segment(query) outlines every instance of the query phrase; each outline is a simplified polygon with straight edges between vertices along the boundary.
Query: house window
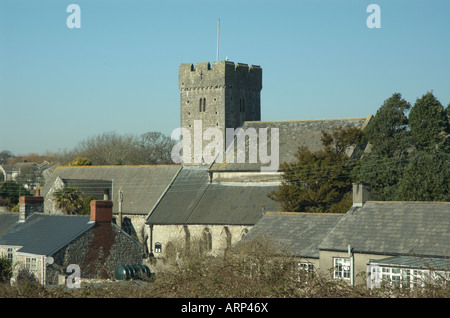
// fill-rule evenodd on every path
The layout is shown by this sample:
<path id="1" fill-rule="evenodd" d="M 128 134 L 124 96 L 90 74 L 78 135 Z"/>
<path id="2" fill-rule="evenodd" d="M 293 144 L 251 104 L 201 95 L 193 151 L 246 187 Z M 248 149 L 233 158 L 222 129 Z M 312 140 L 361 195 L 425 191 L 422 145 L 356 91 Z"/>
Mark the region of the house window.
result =
<path id="1" fill-rule="evenodd" d="M 298 262 L 298 269 L 302 271 L 304 271 L 308 273 L 313 271 L 314 267 L 313 268 L 313 264 L 304 262 L 300 262 L 299 264 Z"/>
<path id="2" fill-rule="evenodd" d="M 37 259 L 35 258 L 31 258 L 27 257 L 26 260 L 25 265 L 25 269 L 30 270 L 36 270 L 37 268 Z"/>
<path id="3" fill-rule="evenodd" d="M 13 261 L 13 248 L 8 248 L 7 251 L 7 258 L 11 263 L 12 265 Z"/>
<path id="4" fill-rule="evenodd" d="M 299 262 L 297 265 L 297 270 L 298 278 L 297 276 L 298 281 L 301 281 L 303 277 L 304 278 L 312 277 L 314 271 L 314 267 L 313 264 L 306 262 Z"/>
<path id="5" fill-rule="evenodd" d="M 383 267 L 381 271 L 381 279 L 384 281 L 396 286 L 400 286 L 400 281 L 402 277 L 402 272 L 400 268 L 395 268 Z"/>
<path id="6" fill-rule="evenodd" d="M 155 252 L 157 253 L 161 253 L 162 248 L 162 244 L 160 242 L 156 242 L 155 245 Z"/>
<path id="7" fill-rule="evenodd" d="M 337 278 L 350 279 L 350 259 L 348 258 L 334 258 L 334 278 Z"/>

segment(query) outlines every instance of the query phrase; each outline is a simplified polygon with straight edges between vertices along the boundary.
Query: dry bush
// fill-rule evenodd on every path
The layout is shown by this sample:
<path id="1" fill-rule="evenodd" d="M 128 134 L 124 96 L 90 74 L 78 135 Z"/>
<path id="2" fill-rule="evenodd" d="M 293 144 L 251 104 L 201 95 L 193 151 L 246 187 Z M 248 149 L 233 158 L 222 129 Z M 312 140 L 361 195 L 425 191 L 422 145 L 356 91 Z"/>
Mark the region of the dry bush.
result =
<path id="1" fill-rule="evenodd" d="M 157 261 L 164 265 L 152 280 L 113 281 L 96 284 L 82 282 L 81 288 L 73 289 L 62 287 L 43 287 L 38 282 L 24 281 L 12 286 L 5 282 L 0 287 L 0 297 L 41 297 L 62 298 L 66 297 L 83 298 L 359 298 L 449 298 L 450 294 L 448 277 L 443 277 L 439 282 L 427 283 L 423 288 L 395 287 L 386 285 L 373 289 L 368 289 L 365 284 L 351 286 L 345 281 L 333 279 L 331 273 L 316 271 L 311 276 L 297 270 L 299 259 L 284 251 L 279 251 L 269 240 L 261 238 L 250 242 L 242 242 L 221 256 L 213 256 L 209 253 L 201 251 L 199 242 L 192 240 L 188 251 L 184 247 L 184 242 L 172 242 L 173 250 L 163 259 Z M 364 277 L 358 281 L 365 281 Z"/>

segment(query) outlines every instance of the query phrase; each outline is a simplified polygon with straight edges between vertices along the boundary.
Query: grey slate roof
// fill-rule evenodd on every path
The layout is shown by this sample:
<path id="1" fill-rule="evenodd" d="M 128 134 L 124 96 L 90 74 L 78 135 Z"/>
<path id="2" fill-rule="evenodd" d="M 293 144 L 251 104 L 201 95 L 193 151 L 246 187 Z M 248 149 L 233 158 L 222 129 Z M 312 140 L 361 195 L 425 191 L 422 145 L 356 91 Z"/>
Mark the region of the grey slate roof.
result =
<path id="1" fill-rule="evenodd" d="M 35 213 L 23 223 L 17 223 L 15 227 L 11 229 L 7 234 L 0 238 L 0 245 L 24 246 L 18 251 L 20 252 L 50 256 L 69 243 L 74 239 L 96 224 L 90 221 L 90 216 L 51 215 L 40 213 Z"/>
<path id="2" fill-rule="evenodd" d="M 149 213 L 170 184 L 182 167 L 178 165 L 139 165 L 135 166 L 94 166 L 72 167 L 57 167 L 47 179 L 43 188 L 41 194 L 45 199 L 45 212 L 51 212 L 53 208 L 52 199 L 52 192 L 56 189 L 52 188 L 59 177 L 63 181 L 74 183 L 78 180 L 83 183 L 87 180 L 91 180 L 90 187 L 95 186 L 102 187 L 101 191 L 103 194 L 103 187 L 111 183 L 110 200 L 114 202 L 113 213 L 118 213 L 118 192 L 121 188 L 123 192 L 123 201 L 122 205 L 123 213 L 136 214 L 141 214 L 145 215 Z"/>
<path id="3" fill-rule="evenodd" d="M 307 213 L 283 212 L 268 212 L 261 218 L 242 240 L 244 242 L 261 237 L 265 237 L 269 239 L 279 247 L 287 250 L 294 255 L 306 258 L 319 258 L 319 251 L 318 246 L 322 240 L 334 227 L 343 216 L 343 214 Z"/>
<path id="4" fill-rule="evenodd" d="M 362 207 L 352 207 L 320 244 L 319 248 L 325 250 L 347 251 L 349 243 L 356 252 L 375 254 L 398 255 L 416 255 L 426 257 L 448 257 L 450 253 L 450 202 L 391 202 L 369 201 L 364 203 Z"/>
<path id="5" fill-rule="evenodd" d="M 321 140 L 322 134 L 322 130 L 329 132 L 336 128 L 341 127 L 345 128 L 350 127 L 358 127 L 362 129 L 366 126 L 372 117 L 371 115 L 366 118 L 333 119 L 313 120 L 270 121 L 250 121 L 244 122 L 242 128 L 245 132 L 250 129 L 255 129 L 257 133 L 260 128 L 267 128 L 267 138 L 268 142 L 267 151 L 270 155 L 271 131 L 274 127 L 279 129 L 279 161 L 280 165 L 285 162 L 291 162 L 295 160 L 295 154 L 299 146 L 306 146 L 309 150 L 314 152 L 323 149 Z M 233 163 L 213 163 L 210 168 L 212 171 L 260 171 L 262 165 L 259 161 L 255 163 L 250 163 L 248 155 L 249 151 L 247 142 L 246 147 L 246 163 L 237 163 L 236 157 Z M 235 150 L 237 146 L 237 139 L 234 143 Z"/>
<path id="6" fill-rule="evenodd" d="M 262 215 L 262 207 L 264 206 L 266 210 L 278 210 L 279 204 L 268 198 L 266 194 L 276 189 L 276 186 L 228 185 L 210 184 L 208 172 L 206 167 L 183 167 L 179 174 L 150 215 L 147 221 L 148 224 L 213 224 L 236 225 L 252 225 L 256 223 Z"/>
<path id="7" fill-rule="evenodd" d="M 6 234 L 18 223 L 19 217 L 19 213 L 0 213 L 0 238 Z"/>

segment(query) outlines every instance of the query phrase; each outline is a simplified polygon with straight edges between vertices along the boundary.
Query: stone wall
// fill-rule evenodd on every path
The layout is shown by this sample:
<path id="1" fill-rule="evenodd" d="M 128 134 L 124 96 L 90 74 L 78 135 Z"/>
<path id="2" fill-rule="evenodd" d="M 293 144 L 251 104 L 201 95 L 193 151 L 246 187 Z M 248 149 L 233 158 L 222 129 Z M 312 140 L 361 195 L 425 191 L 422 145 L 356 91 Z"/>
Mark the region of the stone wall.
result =
<path id="1" fill-rule="evenodd" d="M 181 127 L 189 130 L 192 141 L 194 137 L 194 121 L 201 121 L 201 129 L 202 135 L 207 128 L 218 128 L 222 130 L 224 151 L 226 146 L 225 135 L 225 128 L 239 128 L 244 121 L 259 121 L 261 117 L 260 92 L 262 88 L 262 69 L 258 66 L 249 66 L 245 64 L 222 61 L 216 61 L 211 67 L 210 63 L 186 64 L 180 65 L 179 70 L 180 108 Z M 191 147 L 191 163 L 194 163 L 194 145 Z M 211 142 L 203 140 L 202 149 Z"/>
<path id="2" fill-rule="evenodd" d="M 190 249 L 199 249 L 202 239 L 211 238 L 211 245 L 206 247 L 208 253 L 215 256 L 224 254 L 227 248 L 230 248 L 240 241 L 242 237 L 250 230 L 251 226 L 239 225 L 153 225 L 151 231 L 153 235 L 150 248 L 156 259 L 161 259 L 167 257 L 175 257 L 181 253 Z M 156 244 L 160 244 L 161 250 L 159 251 L 155 250 Z M 204 246 L 209 244 L 203 241 Z"/>
<path id="3" fill-rule="evenodd" d="M 142 264 L 144 248 L 143 245 L 122 231 L 115 224 L 98 222 L 95 226 L 53 255 L 54 261 L 52 265 L 47 266 L 47 283 L 52 284 L 57 284 L 61 275 L 67 276 L 66 269 L 71 264 L 75 264 L 80 266 L 81 278 L 96 279 L 102 279 L 113 278 L 114 272 L 118 266 L 122 265 L 137 264 Z"/>

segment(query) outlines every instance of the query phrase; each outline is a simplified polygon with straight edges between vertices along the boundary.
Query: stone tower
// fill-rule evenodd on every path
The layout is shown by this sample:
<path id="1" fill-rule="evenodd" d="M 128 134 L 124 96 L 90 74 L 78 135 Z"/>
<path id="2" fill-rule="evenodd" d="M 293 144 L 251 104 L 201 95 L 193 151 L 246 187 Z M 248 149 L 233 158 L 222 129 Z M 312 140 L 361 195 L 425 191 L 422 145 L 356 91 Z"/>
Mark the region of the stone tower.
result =
<path id="1" fill-rule="evenodd" d="M 225 128 L 240 128 L 244 121 L 260 121 L 261 117 L 260 92 L 262 88 L 262 67 L 227 61 L 216 61 L 212 65 L 207 62 L 194 64 L 181 64 L 179 68 L 180 107 L 181 127 L 187 129 L 194 137 L 194 121 L 202 121 L 202 135 L 207 128 L 215 127 L 222 130 L 224 151 L 226 147 L 225 136 Z M 194 158 L 194 144 L 191 148 L 191 163 L 196 164 Z M 209 141 L 203 141 L 203 148 Z"/>

